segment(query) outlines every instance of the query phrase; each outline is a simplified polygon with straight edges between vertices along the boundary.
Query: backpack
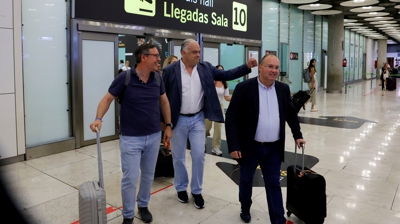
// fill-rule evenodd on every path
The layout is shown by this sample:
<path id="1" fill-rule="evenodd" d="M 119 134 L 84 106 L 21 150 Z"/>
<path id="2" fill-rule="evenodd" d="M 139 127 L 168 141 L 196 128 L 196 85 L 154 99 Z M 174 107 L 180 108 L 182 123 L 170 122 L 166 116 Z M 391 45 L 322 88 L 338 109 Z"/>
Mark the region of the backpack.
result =
<path id="1" fill-rule="evenodd" d="M 303 79 L 305 83 L 310 83 L 311 81 L 311 76 L 310 72 L 308 68 L 305 68 L 303 71 Z"/>
<path id="2" fill-rule="evenodd" d="M 126 76 L 123 89 L 121 93 L 117 98 L 117 101 L 120 105 L 122 102 L 122 98 L 123 100 L 124 93 L 127 87 L 130 82 L 131 76 L 131 69 L 128 69 L 126 72 Z M 154 73 L 158 86 L 161 86 L 161 77 L 159 73 L 155 72 Z"/>

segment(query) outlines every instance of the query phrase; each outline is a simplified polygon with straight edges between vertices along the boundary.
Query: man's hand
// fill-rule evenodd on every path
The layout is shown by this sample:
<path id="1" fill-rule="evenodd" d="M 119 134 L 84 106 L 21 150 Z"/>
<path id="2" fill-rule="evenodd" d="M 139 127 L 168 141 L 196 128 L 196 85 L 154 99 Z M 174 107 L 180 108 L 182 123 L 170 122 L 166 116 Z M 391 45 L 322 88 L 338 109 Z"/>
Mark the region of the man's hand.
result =
<path id="1" fill-rule="evenodd" d="M 91 124 L 90 125 L 90 129 L 94 132 L 96 132 L 96 126 L 99 132 L 100 132 L 102 125 L 102 121 L 98 120 L 96 120 Z"/>
<path id="2" fill-rule="evenodd" d="M 296 142 L 297 147 L 300 148 L 302 148 L 300 147 L 304 144 L 305 146 L 306 141 L 303 139 L 297 139 Z"/>
<path id="3" fill-rule="evenodd" d="M 230 153 L 231 157 L 235 158 L 233 159 L 238 159 L 242 158 L 241 153 L 241 151 L 234 151 Z"/>
<path id="4" fill-rule="evenodd" d="M 256 59 L 252 57 L 252 53 L 250 53 L 250 57 L 247 63 L 247 67 L 250 69 L 257 66 L 257 64 L 258 64 Z"/>
<path id="5" fill-rule="evenodd" d="M 171 126 L 166 126 L 164 130 L 164 133 L 162 142 L 165 144 L 167 142 L 169 142 L 172 137 L 172 131 Z"/>

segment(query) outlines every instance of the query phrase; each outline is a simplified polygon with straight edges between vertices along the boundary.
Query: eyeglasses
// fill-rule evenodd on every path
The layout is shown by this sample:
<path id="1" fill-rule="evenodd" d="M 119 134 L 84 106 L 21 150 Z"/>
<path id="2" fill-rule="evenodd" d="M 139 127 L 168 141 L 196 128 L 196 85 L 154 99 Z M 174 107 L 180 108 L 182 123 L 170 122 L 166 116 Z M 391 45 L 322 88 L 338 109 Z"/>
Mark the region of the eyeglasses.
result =
<path id="1" fill-rule="evenodd" d="M 266 67 L 270 69 L 274 69 L 279 70 L 281 69 L 279 67 L 275 67 L 272 65 L 267 65 L 259 64 L 263 67 Z"/>
<path id="2" fill-rule="evenodd" d="M 144 54 L 147 55 L 151 55 L 157 57 L 155 58 L 160 58 L 160 54 L 152 54 L 148 53 L 150 54 Z"/>

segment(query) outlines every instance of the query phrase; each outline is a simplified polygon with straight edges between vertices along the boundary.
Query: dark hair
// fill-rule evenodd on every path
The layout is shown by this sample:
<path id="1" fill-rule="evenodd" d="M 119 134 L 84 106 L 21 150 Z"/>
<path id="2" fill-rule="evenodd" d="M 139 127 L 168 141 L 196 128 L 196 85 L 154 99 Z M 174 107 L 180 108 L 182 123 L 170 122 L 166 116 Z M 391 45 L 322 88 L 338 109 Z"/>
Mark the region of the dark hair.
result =
<path id="1" fill-rule="evenodd" d="M 124 63 L 124 60 L 120 60 L 120 63 Z"/>
<path id="2" fill-rule="evenodd" d="M 122 71 L 123 73 L 123 69 L 119 69 L 118 72 L 119 75 Z"/>
<path id="3" fill-rule="evenodd" d="M 141 45 L 135 50 L 135 53 L 136 63 L 140 63 L 141 61 L 141 56 L 144 54 L 148 54 L 150 49 L 155 48 L 157 48 L 156 45 L 146 43 Z"/>
<path id="4" fill-rule="evenodd" d="M 227 89 L 228 87 L 227 81 L 223 80 L 225 81 L 220 81 L 223 83 L 224 87 L 224 89 Z"/>
<path id="5" fill-rule="evenodd" d="M 310 71 L 311 67 L 315 68 L 316 67 L 312 65 L 315 60 L 316 62 L 316 59 L 311 59 L 308 66 L 308 70 Z"/>
<path id="6" fill-rule="evenodd" d="M 220 65 L 214 66 L 218 69 L 220 66 L 224 71 L 224 67 L 223 66 L 219 64 Z"/>

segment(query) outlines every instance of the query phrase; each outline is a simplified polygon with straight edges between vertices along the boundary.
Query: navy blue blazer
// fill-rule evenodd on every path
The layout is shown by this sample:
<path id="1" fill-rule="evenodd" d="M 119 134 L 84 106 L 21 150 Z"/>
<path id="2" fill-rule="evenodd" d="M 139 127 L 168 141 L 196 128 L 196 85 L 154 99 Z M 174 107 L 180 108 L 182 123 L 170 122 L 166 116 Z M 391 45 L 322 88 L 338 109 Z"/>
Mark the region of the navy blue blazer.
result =
<path id="1" fill-rule="evenodd" d="M 236 87 L 230 102 L 226 115 L 226 121 L 225 125 L 228 148 L 229 152 L 237 151 L 241 151 L 242 157 L 245 157 L 249 150 L 254 150 L 255 146 L 254 142 L 259 116 L 259 100 L 258 77 L 255 77 L 238 84 Z M 285 135 L 285 120 L 291 129 L 294 139 L 298 139 L 303 138 L 300 128 L 297 112 L 292 103 L 290 93 L 289 85 L 275 80 L 275 88 L 279 106 L 280 128 L 278 146 L 280 150 L 281 160 L 284 161 Z"/>
<path id="2" fill-rule="evenodd" d="M 207 118 L 211 121 L 214 121 L 222 123 L 224 122 L 223 115 L 221 109 L 214 82 L 214 80 L 222 81 L 225 80 L 232 80 L 244 76 L 252 71 L 248 68 L 246 64 L 240 66 L 226 71 L 222 70 L 216 68 L 208 62 L 200 62 L 197 64 L 197 68 L 204 94 L 204 105 L 203 110 L 205 118 Z M 180 60 L 169 65 L 163 69 L 162 77 L 164 82 L 166 92 L 170 105 L 173 128 L 175 127 L 178 121 L 181 108 L 182 98 L 182 93 L 181 64 Z"/>

